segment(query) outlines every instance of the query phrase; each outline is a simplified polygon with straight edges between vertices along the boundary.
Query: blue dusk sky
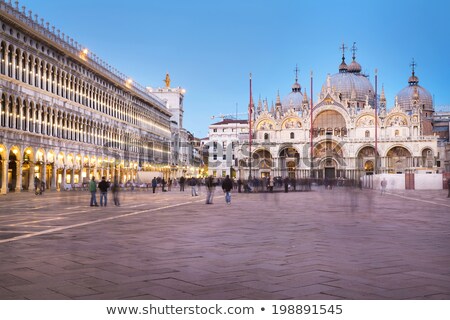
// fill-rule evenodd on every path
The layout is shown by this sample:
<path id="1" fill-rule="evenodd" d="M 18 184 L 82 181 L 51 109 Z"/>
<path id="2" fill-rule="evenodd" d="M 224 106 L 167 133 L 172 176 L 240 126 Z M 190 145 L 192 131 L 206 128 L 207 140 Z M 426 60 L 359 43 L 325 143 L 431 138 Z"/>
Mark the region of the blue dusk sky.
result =
<path id="1" fill-rule="evenodd" d="M 249 73 L 253 73 L 253 95 L 255 102 L 260 98 L 275 102 L 278 89 L 282 98 L 290 92 L 295 79 L 294 68 L 298 65 L 301 88 L 310 94 L 310 71 L 314 74 L 314 98 L 315 102 L 327 75 L 337 73 L 341 58 L 340 46 L 344 42 L 349 49 L 355 41 L 357 48 L 356 58 L 374 86 L 374 70 L 378 68 L 378 88 L 384 87 L 389 109 L 394 103 L 395 95 L 406 86 L 411 72 L 410 64 L 413 58 L 417 62 L 416 73 L 421 85 L 433 95 L 437 111 L 443 105 L 450 105 L 450 87 L 447 79 L 450 69 L 450 26 L 448 19 L 450 4 L 447 0 L 370 1 L 342 0 L 336 1 L 296 0 L 253 0 L 201 1 L 173 0 L 169 1 L 97 0 L 58 1 L 54 0 L 20 0 L 19 7 L 23 5 L 87 48 L 109 64 L 144 86 L 163 87 L 166 71 L 171 75 L 171 87 L 181 86 L 187 90 L 184 103 L 184 127 L 200 138 L 207 136 L 208 125 L 221 119 L 210 120 L 213 115 L 230 114 L 247 112 L 249 100 Z M 350 64 L 352 52 L 347 48 L 346 62 Z"/>

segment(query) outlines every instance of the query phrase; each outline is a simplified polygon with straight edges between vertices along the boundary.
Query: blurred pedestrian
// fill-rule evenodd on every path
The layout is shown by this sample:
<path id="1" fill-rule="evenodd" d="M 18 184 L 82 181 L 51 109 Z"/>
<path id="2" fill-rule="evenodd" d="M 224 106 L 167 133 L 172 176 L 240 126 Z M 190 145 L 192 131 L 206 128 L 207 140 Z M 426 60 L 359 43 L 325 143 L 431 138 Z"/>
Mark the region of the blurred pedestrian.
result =
<path id="1" fill-rule="evenodd" d="M 184 193 L 185 182 L 185 178 L 183 175 L 181 178 L 180 176 L 179 183 L 180 187 L 180 191 L 183 191 Z"/>
<path id="2" fill-rule="evenodd" d="M 233 187 L 233 184 L 228 174 L 222 183 L 222 188 L 225 193 L 225 200 L 227 204 L 231 204 L 231 191 Z"/>
<path id="3" fill-rule="evenodd" d="M 157 181 L 156 177 L 155 176 L 152 180 L 151 185 L 152 183 L 152 187 L 153 193 L 156 193 Z"/>
<path id="4" fill-rule="evenodd" d="M 113 195 L 113 199 L 114 203 L 116 206 L 120 206 L 119 195 L 119 191 L 120 187 L 118 182 L 117 179 L 115 179 L 111 187 L 111 188 Z"/>
<path id="5" fill-rule="evenodd" d="M 98 206 L 96 198 L 97 184 L 93 175 L 92 178 L 89 184 L 89 190 L 91 194 L 90 206 Z"/>
<path id="6" fill-rule="evenodd" d="M 213 202 L 214 191 L 215 187 L 212 175 L 211 175 L 206 179 L 205 183 L 207 191 L 206 204 L 212 204 Z"/>
<path id="7" fill-rule="evenodd" d="M 382 181 L 381 182 L 381 195 L 382 195 L 386 192 L 387 182 L 385 178 L 383 177 Z"/>
<path id="8" fill-rule="evenodd" d="M 189 184 L 191 187 L 191 195 L 194 196 L 198 196 L 197 189 L 197 179 L 194 177 L 192 177 L 189 182 Z"/>

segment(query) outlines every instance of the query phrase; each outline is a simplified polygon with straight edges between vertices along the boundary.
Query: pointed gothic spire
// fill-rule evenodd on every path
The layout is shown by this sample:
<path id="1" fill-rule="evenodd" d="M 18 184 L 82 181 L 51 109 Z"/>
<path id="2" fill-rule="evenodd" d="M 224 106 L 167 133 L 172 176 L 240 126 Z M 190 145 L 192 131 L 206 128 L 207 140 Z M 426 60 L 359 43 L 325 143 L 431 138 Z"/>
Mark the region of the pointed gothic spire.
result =
<path id="1" fill-rule="evenodd" d="M 386 99 L 384 89 L 384 85 L 382 85 L 382 89 L 380 97 L 380 103 L 384 103 L 382 102 L 386 103 Z"/>
<path id="2" fill-rule="evenodd" d="M 279 89 L 277 92 L 276 102 L 276 106 L 281 106 L 281 101 L 279 93 Z"/>

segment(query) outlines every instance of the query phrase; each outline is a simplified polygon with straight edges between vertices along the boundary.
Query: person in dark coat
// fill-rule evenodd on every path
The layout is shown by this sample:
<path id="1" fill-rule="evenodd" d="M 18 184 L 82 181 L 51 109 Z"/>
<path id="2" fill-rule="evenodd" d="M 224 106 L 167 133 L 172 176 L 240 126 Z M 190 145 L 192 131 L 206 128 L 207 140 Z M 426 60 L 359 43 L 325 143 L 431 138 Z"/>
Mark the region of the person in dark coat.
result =
<path id="1" fill-rule="evenodd" d="M 153 177 L 151 184 L 152 182 L 152 188 L 154 194 L 156 191 L 157 184 L 157 180 L 155 176 L 154 179 Z"/>
<path id="2" fill-rule="evenodd" d="M 100 206 L 107 206 L 107 193 L 109 186 L 110 188 L 110 183 L 106 181 L 106 177 L 102 177 L 102 180 L 99 182 L 98 187 L 100 191 Z"/>
<path id="3" fill-rule="evenodd" d="M 180 191 L 183 191 L 184 192 L 185 181 L 185 177 L 183 176 L 179 179 Z"/>
<path id="4" fill-rule="evenodd" d="M 206 204 L 212 204 L 213 202 L 214 191 L 215 187 L 213 179 L 214 178 L 210 175 L 205 181 L 205 185 L 207 190 L 207 193 Z"/>
<path id="5" fill-rule="evenodd" d="M 113 183 L 111 187 L 111 190 L 113 194 L 113 199 L 114 203 L 116 206 L 120 206 L 119 193 L 120 187 L 117 178 L 115 178 Z"/>
<path id="6" fill-rule="evenodd" d="M 225 198 L 227 204 L 231 204 L 231 193 L 230 193 L 233 187 L 233 184 L 228 174 L 224 180 L 223 180 L 222 184 L 222 188 L 225 193 L 226 193 Z"/>
<path id="7" fill-rule="evenodd" d="M 239 178 L 237 182 L 238 188 L 238 193 L 241 193 L 242 184 L 242 180 L 240 179 Z"/>

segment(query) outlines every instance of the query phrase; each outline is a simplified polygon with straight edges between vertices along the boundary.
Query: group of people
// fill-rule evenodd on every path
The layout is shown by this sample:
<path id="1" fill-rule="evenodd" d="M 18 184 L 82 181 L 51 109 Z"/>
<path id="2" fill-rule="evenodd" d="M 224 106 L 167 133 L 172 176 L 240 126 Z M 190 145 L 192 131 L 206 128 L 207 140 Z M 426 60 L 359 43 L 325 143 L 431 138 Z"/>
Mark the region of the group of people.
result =
<path id="1" fill-rule="evenodd" d="M 37 195 L 41 195 L 45 190 L 45 182 L 40 180 L 38 177 L 35 177 L 34 180 L 34 186 L 35 194 Z"/>
<path id="2" fill-rule="evenodd" d="M 214 193 L 217 183 L 214 182 L 214 177 L 210 176 L 205 180 L 205 184 L 207 191 L 206 204 L 212 204 L 213 202 Z M 221 187 L 225 194 L 225 201 L 227 204 L 231 204 L 231 191 L 233 188 L 233 183 L 228 174 L 225 179 L 221 182 Z"/>
<path id="3" fill-rule="evenodd" d="M 118 195 L 120 187 L 118 182 L 116 181 L 112 184 L 106 180 L 106 177 L 102 177 L 101 181 L 97 184 L 94 175 L 89 183 L 89 192 L 91 193 L 90 204 L 91 207 L 98 207 L 97 196 L 97 188 L 100 192 L 100 207 L 107 206 L 107 200 L 108 188 L 113 192 L 113 198 L 115 206 L 120 206 L 119 196 Z M 207 190 L 207 195 L 206 204 L 212 204 L 213 202 L 214 190 L 217 185 L 212 176 L 210 176 L 204 180 Z M 221 182 L 221 186 L 225 194 L 225 200 L 227 204 L 231 204 L 231 191 L 233 188 L 233 183 L 228 174 L 225 179 Z M 188 183 L 191 187 L 191 192 L 192 196 L 198 196 L 197 187 L 199 183 L 196 178 L 190 178 Z M 165 185 L 162 181 L 158 182 L 156 178 L 153 178 L 151 183 L 153 192 L 154 194 L 159 183 L 162 183 L 162 191 L 165 191 Z M 185 177 L 180 177 L 180 191 L 184 191 Z"/>
<path id="4" fill-rule="evenodd" d="M 89 184 L 89 190 L 91 194 L 90 205 L 91 207 L 94 206 L 98 207 L 97 199 L 96 195 L 97 191 L 97 187 L 100 191 L 100 206 L 107 206 L 107 197 L 108 189 L 111 188 L 113 195 L 114 204 L 117 206 L 120 206 L 119 195 L 118 197 L 119 189 L 119 185 L 117 181 L 112 184 L 108 181 L 106 181 L 106 177 L 102 177 L 101 181 L 97 185 L 94 175 Z"/>

